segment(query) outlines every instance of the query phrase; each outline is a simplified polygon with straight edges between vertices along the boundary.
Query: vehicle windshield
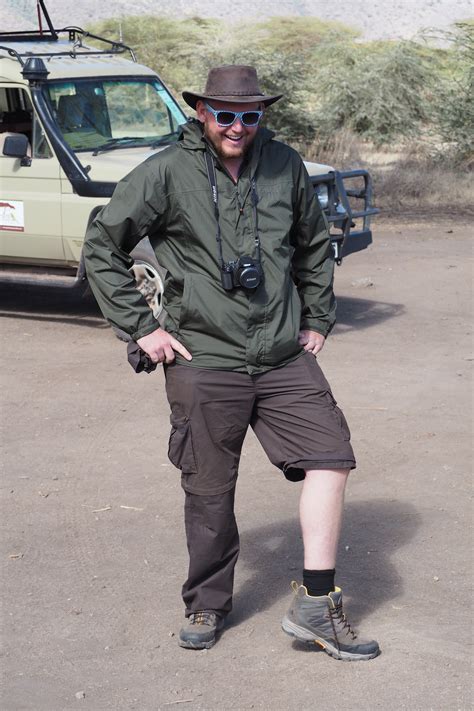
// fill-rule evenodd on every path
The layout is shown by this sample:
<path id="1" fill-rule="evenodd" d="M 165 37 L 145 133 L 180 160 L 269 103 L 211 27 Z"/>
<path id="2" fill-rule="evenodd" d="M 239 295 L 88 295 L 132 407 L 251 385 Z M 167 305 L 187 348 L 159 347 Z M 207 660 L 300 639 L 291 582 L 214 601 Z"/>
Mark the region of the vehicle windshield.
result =
<path id="1" fill-rule="evenodd" d="M 46 86 L 52 109 L 65 140 L 74 151 L 91 151 L 111 148 L 170 143 L 177 139 L 180 125 L 186 123 L 186 117 L 167 90 L 158 80 L 151 77 L 135 78 L 113 79 L 83 79 L 48 82 Z"/>

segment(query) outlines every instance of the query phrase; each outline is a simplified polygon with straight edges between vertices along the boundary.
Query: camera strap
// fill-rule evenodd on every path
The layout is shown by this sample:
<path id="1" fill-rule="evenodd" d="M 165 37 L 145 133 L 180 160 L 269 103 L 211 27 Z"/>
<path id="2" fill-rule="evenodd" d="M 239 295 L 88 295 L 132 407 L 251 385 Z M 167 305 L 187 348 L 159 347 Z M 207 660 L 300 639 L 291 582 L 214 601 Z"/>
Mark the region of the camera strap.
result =
<path id="1" fill-rule="evenodd" d="M 218 198 L 217 181 L 214 161 L 209 151 L 206 148 L 205 157 L 208 177 L 217 225 L 216 239 L 218 246 L 219 260 L 223 271 L 225 268 L 225 262 L 223 256 L 221 231 L 220 226 L 218 202 Z M 251 178 L 251 202 L 254 219 L 255 235 L 255 245 L 258 263 L 261 264 L 261 254 L 259 233 L 258 224 L 258 215 L 257 211 L 258 197 L 255 178 Z"/>
<path id="2" fill-rule="evenodd" d="M 258 224 L 258 214 L 257 210 L 258 200 L 258 194 L 256 188 L 256 182 L 254 177 L 251 177 L 251 199 L 253 211 L 254 218 L 255 234 L 255 246 L 257 255 L 257 259 L 260 265 L 261 263 L 261 257 L 260 242 Z"/>
<path id="3" fill-rule="evenodd" d="M 221 270 L 224 271 L 225 267 L 224 257 L 223 259 L 222 241 L 219 216 L 217 183 L 214 162 L 208 150 L 206 150 L 205 155 L 208 178 L 211 190 L 211 194 L 214 206 L 214 209 L 217 226 L 216 239 L 218 247 L 218 254 L 220 262 Z"/>

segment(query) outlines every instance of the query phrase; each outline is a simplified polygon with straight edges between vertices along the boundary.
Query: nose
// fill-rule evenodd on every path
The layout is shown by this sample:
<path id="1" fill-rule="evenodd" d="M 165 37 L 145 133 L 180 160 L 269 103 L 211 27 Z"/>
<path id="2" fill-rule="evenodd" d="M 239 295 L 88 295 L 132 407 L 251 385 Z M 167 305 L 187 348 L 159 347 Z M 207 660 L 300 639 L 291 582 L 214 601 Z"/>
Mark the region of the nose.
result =
<path id="1" fill-rule="evenodd" d="M 240 133 L 244 131 L 244 126 L 242 123 L 240 118 L 236 118 L 234 122 L 231 127 L 232 130 L 238 132 L 236 133 Z"/>

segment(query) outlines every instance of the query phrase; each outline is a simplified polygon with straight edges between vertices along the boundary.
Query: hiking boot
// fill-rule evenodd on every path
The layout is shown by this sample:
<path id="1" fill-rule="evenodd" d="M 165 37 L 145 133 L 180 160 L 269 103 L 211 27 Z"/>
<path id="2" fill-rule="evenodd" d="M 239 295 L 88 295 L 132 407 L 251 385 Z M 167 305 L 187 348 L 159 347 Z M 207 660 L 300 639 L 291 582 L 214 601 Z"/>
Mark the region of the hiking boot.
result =
<path id="1" fill-rule="evenodd" d="M 214 613 L 205 611 L 200 611 L 191 614 L 187 620 L 187 624 L 180 630 L 179 637 L 179 646 L 191 649 L 209 649 L 216 643 L 216 633 L 224 627 L 224 620 Z"/>
<path id="2" fill-rule="evenodd" d="M 342 590 L 336 587 L 335 591 L 323 596 L 309 596 L 305 586 L 292 582 L 292 587 L 295 593 L 290 609 L 282 621 L 282 629 L 288 634 L 303 642 L 320 645 L 327 654 L 337 659 L 349 661 L 371 659 L 379 655 L 380 650 L 377 642 L 359 639 L 357 634 L 353 631 L 345 616 L 342 603 Z"/>

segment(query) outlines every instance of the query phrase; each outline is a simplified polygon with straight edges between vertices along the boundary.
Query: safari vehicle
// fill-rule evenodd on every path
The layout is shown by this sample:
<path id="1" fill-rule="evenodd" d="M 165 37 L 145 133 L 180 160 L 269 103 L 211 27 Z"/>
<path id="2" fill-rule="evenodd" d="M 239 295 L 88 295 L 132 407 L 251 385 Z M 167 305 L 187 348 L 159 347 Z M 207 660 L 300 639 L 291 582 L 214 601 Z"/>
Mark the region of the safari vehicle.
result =
<path id="1" fill-rule="evenodd" d="M 86 277 L 82 254 L 83 241 L 88 224 L 111 196 L 117 182 L 143 160 L 177 140 L 181 126 L 188 119 L 157 73 L 138 63 L 132 49 L 124 44 L 96 36 L 76 27 L 54 29 L 43 1 L 39 0 L 39 30 L 0 33 L 0 246 L 1 279 L 17 282 L 39 281 L 48 284 L 71 286 L 85 285 Z M 372 242 L 370 218 L 378 212 L 371 204 L 371 180 L 366 170 L 340 172 L 326 165 L 306 163 L 320 202 L 328 218 L 335 261 L 340 264 L 344 256 L 365 248 Z M 138 289 L 144 294 L 157 319 L 161 310 L 162 275 L 148 240 L 143 240 L 132 253 L 134 261 L 132 268 Z"/>

